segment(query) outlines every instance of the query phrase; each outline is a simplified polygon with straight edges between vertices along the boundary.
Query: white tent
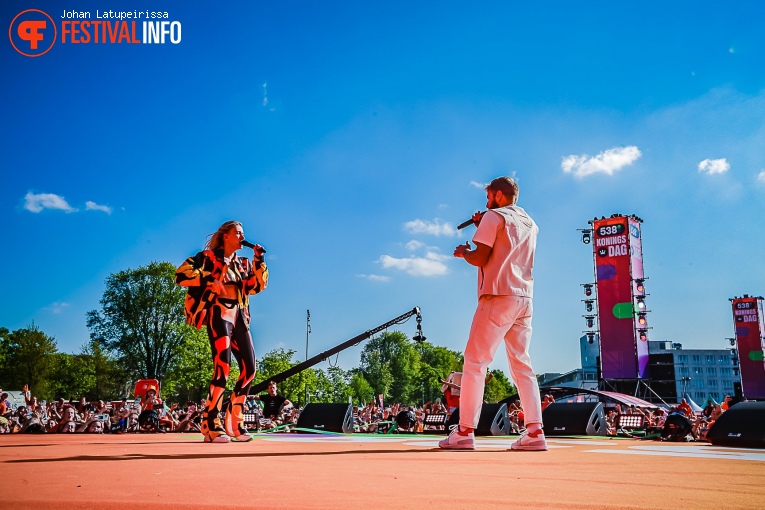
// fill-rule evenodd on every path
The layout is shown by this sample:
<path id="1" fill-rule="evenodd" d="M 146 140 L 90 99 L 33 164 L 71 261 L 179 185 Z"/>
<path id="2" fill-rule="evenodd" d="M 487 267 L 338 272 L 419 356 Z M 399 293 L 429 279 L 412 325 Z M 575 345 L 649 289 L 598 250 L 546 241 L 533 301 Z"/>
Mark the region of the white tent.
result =
<path id="1" fill-rule="evenodd" d="M 687 392 L 685 392 L 683 397 L 690 406 L 695 414 L 703 411 L 703 407 L 702 409 L 690 396 Z"/>

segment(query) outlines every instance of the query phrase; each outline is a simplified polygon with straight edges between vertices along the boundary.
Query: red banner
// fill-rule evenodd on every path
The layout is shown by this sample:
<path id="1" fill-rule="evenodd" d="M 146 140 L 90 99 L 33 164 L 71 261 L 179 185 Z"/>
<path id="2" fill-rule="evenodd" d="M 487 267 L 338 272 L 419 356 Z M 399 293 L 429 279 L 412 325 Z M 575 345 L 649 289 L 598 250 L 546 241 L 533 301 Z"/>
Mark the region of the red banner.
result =
<path id="1" fill-rule="evenodd" d="M 638 363 L 636 345 L 636 329 L 632 287 L 630 241 L 627 217 L 619 217 L 593 221 L 594 244 L 593 244 L 595 263 L 602 374 L 603 379 L 635 379 L 638 375 Z"/>
<path id="2" fill-rule="evenodd" d="M 765 349 L 765 330 L 762 298 L 744 296 L 746 297 L 733 299 L 732 303 L 743 396 L 748 399 L 765 399 L 765 362 L 762 357 Z"/>

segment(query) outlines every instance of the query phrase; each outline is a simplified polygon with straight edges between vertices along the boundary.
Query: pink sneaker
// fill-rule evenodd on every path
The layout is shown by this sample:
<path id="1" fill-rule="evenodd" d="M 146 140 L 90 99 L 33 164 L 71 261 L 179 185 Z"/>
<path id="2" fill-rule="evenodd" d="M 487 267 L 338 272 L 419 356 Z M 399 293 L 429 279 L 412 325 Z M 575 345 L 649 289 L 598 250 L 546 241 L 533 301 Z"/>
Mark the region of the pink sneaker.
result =
<path id="1" fill-rule="evenodd" d="M 447 438 L 444 439 L 439 442 L 439 447 L 443 449 L 470 450 L 475 450 L 475 439 L 473 431 L 466 435 L 460 435 L 458 432 L 458 427 L 455 427 Z"/>
<path id="2" fill-rule="evenodd" d="M 545 451 L 548 449 L 544 434 L 541 430 L 533 436 L 527 433 L 522 435 L 520 438 L 511 445 L 511 450 L 526 451 Z"/>

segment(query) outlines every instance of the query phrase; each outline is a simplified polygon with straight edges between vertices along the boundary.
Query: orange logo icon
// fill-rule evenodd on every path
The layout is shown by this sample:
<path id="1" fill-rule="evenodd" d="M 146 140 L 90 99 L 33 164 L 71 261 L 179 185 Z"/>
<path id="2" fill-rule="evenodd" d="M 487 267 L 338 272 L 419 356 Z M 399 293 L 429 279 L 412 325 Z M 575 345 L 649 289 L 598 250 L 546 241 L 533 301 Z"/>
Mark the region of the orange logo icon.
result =
<path id="1" fill-rule="evenodd" d="M 25 56 L 30 57 L 38 57 L 45 54 L 52 48 L 56 41 L 57 35 L 57 28 L 52 18 L 45 12 L 35 9 L 28 9 L 18 14 L 11 23 L 9 29 L 9 37 L 12 45 L 16 51 Z"/>

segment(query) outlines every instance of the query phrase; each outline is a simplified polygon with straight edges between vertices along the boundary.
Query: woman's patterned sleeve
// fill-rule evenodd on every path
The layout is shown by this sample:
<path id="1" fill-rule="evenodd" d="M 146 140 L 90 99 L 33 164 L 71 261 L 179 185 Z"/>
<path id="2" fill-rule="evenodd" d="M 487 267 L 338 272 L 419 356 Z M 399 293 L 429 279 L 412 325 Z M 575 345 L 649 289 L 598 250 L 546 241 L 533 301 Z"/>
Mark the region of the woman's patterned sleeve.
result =
<path id="1" fill-rule="evenodd" d="M 256 260 L 251 263 L 253 264 L 248 264 L 249 272 L 244 284 L 246 294 L 256 294 L 263 291 L 267 287 L 269 274 L 267 266 L 264 260 Z"/>
<path id="2" fill-rule="evenodd" d="M 189 257 L 176 271 L 175 280 L 176 284 L 186 287 L 205 286 L 211 283 L 215 279 L 212 275 L 211 266 L 208 259 L 203 252 L 200 252 L 193 257 Z"/>

